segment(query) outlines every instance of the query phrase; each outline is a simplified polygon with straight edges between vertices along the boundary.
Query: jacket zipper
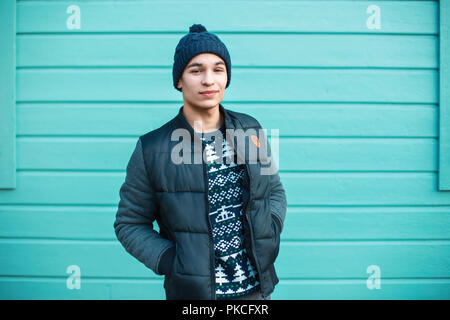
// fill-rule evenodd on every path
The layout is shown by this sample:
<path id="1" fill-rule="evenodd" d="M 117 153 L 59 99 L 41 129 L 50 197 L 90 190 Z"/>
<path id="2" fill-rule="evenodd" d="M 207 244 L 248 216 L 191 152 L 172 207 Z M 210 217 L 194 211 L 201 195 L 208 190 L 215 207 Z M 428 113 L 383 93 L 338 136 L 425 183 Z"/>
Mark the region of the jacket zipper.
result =
<path id="1" fill-rule="evenodd" d="M 212 227 L 211 222 L 209 216 L 209 210 L 210 210 L 209 206 L 208 193 L 209 195 L 208 180 L 206 168 L 206 165 L 203 159 L 203 156 L 204 146 L 202 142 L 202 159 L 204 178 L 204 183 L 206 187 L 205 197 L 206 207 L 206 216 L 208 224 L 210 238 L 211 242 L 210 259 L 212 271 L 211 273 L 212 293 L 213 300 L 216 300 L 216 294 L 215 267 L 215 262 L 214 241 L 212 231 Z"/>
<path id="2" fill-rule="evenodd" d="M 259 262 L 256 257 L 255 252 L 253 229 L 251 222 L 251 220 L 247 214 L 248 208 L 251 202 L 251 177 L 249 167 L 247 162 L 245 162 L 245 165 L 247 170 L 249 185 L 249 195 L 245 209 L 245 213 L 246 219 L 249 225 L 251 242 L 251 247 L 252 251 L 251 253 L 256 264 L 256 266 L 260 281 L 260 289 L 263 299 L 266 297 L 262 291 L 262 275 L 261 270 L 259 264 Z"/>

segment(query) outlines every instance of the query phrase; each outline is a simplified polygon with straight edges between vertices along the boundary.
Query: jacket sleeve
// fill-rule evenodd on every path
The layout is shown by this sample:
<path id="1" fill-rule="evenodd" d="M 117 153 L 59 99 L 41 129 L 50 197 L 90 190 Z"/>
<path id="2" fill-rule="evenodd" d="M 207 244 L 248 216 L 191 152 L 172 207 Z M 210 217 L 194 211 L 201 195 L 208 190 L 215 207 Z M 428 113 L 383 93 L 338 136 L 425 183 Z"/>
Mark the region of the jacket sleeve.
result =
<path id="1" fill-rule="evenodd" d="M 267 143 L 267 155 L 262 156 L 269 159 L 270 165 L 275 165 L 277 168 L 273 174 L 269 175 L 270 179 L 270 211 L 275 222 L 277 222 L 278 231 L 281 233 L 284 223 L 287 207 L 287 201 L 285 191 L 281 182 L 280 177 L 278 171 L 278 163 L 271 163 L 274 161 L 270 145 L 266 135 L 262 130 L 260 138 L 263 139 L 263 143 Z M 259 129 L 263 129 L 258 121 L 257 121 Z"/>
<path id="2" fill-rule="evenodd" d="M 155 193 L 151 186 L 144 161 L 141 138 L 140 137 L 132 154 L 126 169 L 126 178 L 120 189 L 120 198 L 114 226 L 116 236 L 128 253 L 159 275 L 163 274 L 159 270 L 159 264 L 162 254 L 175 245 L 171 241 L 161 237 L 159 233 L 154 230 L 153 226 L 156 216 L 158 208 Z"/>
<path id="3" fill-rule="evenodd" d="M 271 190 L 270 199 L 270 208 L 273 218 L 278 222 L 279 232 L 281 233 L 284 223 L 286 212 L 287 203 L 284 189 L 280 180 L 278 172 L 270 176 L 270 186 Z"/>

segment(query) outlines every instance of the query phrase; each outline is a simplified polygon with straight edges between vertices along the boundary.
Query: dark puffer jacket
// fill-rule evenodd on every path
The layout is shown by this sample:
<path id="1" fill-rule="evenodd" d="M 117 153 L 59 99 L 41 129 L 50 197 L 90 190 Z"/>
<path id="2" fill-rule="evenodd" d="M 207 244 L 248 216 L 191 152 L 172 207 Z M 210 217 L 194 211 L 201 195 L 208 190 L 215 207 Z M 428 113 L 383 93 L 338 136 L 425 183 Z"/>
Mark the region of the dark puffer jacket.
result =
<path id="1" fill-rule="evenodd" d="M 176 165 L 171 159 L 171 152 L 175 145 L 181 144 L 184 148 L 180 155 L 190 147 L 195 153 L 194 140 L 199 138 L 183 115 L 183 105 L 179 110 L 178 115 L 161 127 L 139 137 L 135 148 L 127 167 L 125 181 L 120 190 L 120 200 L 114 227 L 118 239 L 129 253 L 159 275 L 161 258 L 168 248 L 176 253 L 169 272 L 165 273 L 164 286 L 167 299 L 204 299 L 215 300 L 215 255 L 209 213 L 207 175 L 205 161 L 195 162 L 191 154 L 191 164 Z M 243 229 L 244 245 L 258 271 L 262 295 L 268 296 L 279 281 L 273 265 L 279 251 L 280 237 L 286 211 L 286 196 L 277 171 L 273 175 L 261 174 L 261 167 L 269 167 L 258 151 L 257 161 L 249 161 L 249 144 L 251 139 L 247 136 L 244 144 L 237 141 L 236 137 L 229 141 L 238 157 L 245 160 L 248 178 L 244 180 L 244 220 Z M 261 141 L 267 137 L 259 135 L 261 127 L 258 121 L 246 114 L 227 110 L 220 103 L 219 108 L 224 117 L 226 129 L 241 129 L 245 132 L 252 128 Z M 191 139 L 171 140 L 172 132 L 181 128 L 188 130 Z M 156 219 L 159 227 L 159 233 L 153 229 L 153 223 Z M 270 154 L 271 146 L 267 143 L 267 154 Z"/>

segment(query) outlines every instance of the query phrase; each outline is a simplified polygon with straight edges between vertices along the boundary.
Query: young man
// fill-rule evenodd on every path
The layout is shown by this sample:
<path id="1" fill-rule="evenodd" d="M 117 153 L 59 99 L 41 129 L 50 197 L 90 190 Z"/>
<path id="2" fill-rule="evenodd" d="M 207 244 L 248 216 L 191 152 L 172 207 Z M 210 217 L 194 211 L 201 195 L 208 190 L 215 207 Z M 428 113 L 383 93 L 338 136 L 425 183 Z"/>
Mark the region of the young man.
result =
<path id="1" fill-rule="evenodd" d="M 260 142 L 265 139 L 259 122 L 249 115 L 225 109 L 221 103 L 231 78 L 231 61 L 227 48 L 216 35 L 208 32 L 202 25 L 195 24 L 190 27 L 190 32 L 179 41 L 175 51 L 173 69 L 173 86 L 183 94 L 183 104 L 176 117 L 159 128 L 140 136 L 127 167 L 126 179 L 120 190 L 120 200 L 114 227 L 118 239 L 129 253 L 159 275 L 164 275 L 164 286 L 167 299 L 270 299 L 270 294 L 279 281 L 273 264 L 279 252 L 280 238 L 286 211 L 286 197 L 278 173 L 262 174 L 262 159 L 266 159 L 263 154 L 251 159 L 247 152 L 251 143 L 261 150 Z M 239 143 L 229 132 L 253 132 L 252 137 L 244 136 L 245 143 Z M 173 135 L 181 131 L 183 139 L 180 143 Z M 153 223 L 156 219 L 160 232 L 153 230 Z M 201 161 L 191 160 L 200 153 Z M 182 152 L 184 161 L 180 163 L 179 158 Z"/>

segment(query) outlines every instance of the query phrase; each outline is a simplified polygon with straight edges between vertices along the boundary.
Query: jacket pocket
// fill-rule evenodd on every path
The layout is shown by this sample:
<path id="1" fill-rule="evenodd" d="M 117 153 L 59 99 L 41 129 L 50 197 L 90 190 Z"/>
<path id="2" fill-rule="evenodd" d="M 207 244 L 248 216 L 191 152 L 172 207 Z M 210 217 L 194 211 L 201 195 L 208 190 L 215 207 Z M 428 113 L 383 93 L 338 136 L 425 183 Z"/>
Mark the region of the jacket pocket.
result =
<path id="1" fill-rule="evenodd" d="M 280 233 L 278 230 L 275 219 L 270 211 L 265 213 L 263 218 L 262 214 L 260 217 L 261 218 L 259 226 L 261 229 L 260 233 L 260 237 L 255 239 L 256 241 L 256 257 L 259 261 L 260 267 L 263 272 L 267 270 L 275 261 L 277 257 L 279 252 L 280 242 Z"/>

